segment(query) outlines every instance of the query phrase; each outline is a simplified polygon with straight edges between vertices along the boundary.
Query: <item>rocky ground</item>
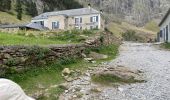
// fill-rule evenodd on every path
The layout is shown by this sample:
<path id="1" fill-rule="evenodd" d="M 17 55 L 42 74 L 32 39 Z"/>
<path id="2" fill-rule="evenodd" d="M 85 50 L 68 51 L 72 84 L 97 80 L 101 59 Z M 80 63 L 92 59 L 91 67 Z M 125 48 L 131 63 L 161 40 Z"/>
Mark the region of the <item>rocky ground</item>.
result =
<path id="1" fill-rule="evenodd" d="M 66 83 L 65 85 L 67 88 L 64 93 L 60 96 L 60 100 L 170 100 L 170 53 L 169 51 L 161 50 L 160 49 L 155 47 L 154 44 L 131 43 L 124 43 L 120 48 L 120 55 L 114 60 L 109 63 L 104 63 L 99 67 L 93 68 L 89 68 L 86 73 L 75 80 L 71 82 Z M 113 68 L 116 66 L 120 66 L 118 67 L 124 66 L 128 67 L 131 70 L 139 71 L 139 70 L 143 72 L 142 79 L 143 77 L 146 81 L 147 82 L 139 83 L 122 85 L 112 86 L 103 86 L 98 84 L 94 84 L 91 80 L 91 75 L 95 72 L 99 71 L 100 70 L 108 70 L 109 68 Z"/>

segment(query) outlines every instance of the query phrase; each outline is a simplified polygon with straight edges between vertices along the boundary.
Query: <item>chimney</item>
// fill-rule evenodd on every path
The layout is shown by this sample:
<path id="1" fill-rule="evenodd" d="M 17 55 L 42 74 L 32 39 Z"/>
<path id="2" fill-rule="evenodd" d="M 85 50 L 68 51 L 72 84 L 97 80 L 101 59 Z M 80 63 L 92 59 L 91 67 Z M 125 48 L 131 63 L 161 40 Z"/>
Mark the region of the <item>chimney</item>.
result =
<path id="1" fill-rule="evenodd" d="M 100 10 L 101 15 L 103 12 L 103 10 Z"/>
<path id="2" fill-rule="evenodd" d="M 88 7 L 90 10 L 91 8 L 91 4 L 89 2 Z"/>

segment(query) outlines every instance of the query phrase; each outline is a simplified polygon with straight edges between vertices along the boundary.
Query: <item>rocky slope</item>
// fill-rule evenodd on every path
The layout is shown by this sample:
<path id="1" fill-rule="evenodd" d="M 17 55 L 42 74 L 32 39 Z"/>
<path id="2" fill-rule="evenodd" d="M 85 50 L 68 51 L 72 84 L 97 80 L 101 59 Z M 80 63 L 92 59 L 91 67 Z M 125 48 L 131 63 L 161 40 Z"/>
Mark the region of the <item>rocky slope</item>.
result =
<path id="1" fill-rule="evenodd" d="M 113 14 L 114 17 L 117 18 L 125 19 L 126 21 L 140 25 L 143 25 L 149 21 L 153 19 L 159 19 L 159 21 L 166 12 L 170 6 L 170 0 L 78 0 L 80 3 L 85 4 L 90 3 L 96 8 L 105 10 L 103 11 L 110 14 Z"/>

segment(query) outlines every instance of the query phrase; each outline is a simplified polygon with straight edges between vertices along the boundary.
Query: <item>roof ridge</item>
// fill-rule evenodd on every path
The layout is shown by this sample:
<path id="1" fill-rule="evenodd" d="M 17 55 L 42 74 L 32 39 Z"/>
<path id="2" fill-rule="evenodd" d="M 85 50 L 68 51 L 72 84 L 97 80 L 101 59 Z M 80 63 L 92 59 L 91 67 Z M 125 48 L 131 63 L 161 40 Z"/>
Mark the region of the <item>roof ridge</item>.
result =
<path id="1" fill-rule="evenodd" d="M 170 13 L 170 7 L 169 9 L 159 24 L 160 27 L 166 19 Z"/>

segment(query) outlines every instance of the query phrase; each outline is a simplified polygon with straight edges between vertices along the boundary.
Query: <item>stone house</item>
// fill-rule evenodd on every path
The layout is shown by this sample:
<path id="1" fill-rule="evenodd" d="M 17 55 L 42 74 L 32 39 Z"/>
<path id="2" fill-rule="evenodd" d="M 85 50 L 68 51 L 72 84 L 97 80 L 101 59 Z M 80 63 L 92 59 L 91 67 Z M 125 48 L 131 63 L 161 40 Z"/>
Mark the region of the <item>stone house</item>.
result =
<path id="1" fill-rule="evenodd" d="M 170 8 L 162 20 L 159 25 L 160 29 L 160 32 L 158 34 L 158 41 L 161 42 L 170 42 Z"/>
<path id="2" fill-rule="evenodd" d="M 94 9 L 90 6 L 86 8 L 75 9 L 59 11 L 49 12 L 44 13 L 37 16 L 33 18 L 31 22 L 33 23 L 37 23 L 49 29 L 50 30 L 57 30 L 59 29 L 64 30 L 77 29 L 99 29 L 103 30 L 104 28 L 104 23 L 105 23 L 103 19 L 102 11 L 98 11 Z"/>

